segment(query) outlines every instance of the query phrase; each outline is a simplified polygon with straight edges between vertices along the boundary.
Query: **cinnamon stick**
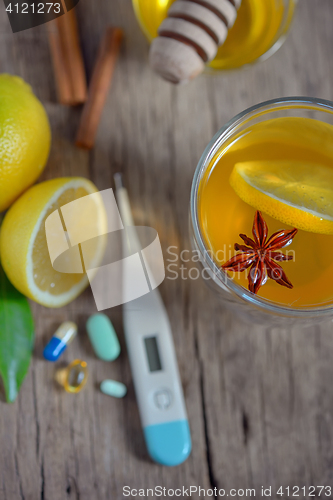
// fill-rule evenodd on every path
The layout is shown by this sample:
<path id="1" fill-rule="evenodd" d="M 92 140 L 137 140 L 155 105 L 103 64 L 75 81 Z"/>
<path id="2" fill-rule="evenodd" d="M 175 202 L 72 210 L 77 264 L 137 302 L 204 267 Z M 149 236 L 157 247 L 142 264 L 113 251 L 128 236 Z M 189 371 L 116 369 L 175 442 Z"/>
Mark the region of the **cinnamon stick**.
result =
<path id="1" fill-rule="evenodd" d="M 56 19 L 59 31 L 62 47 L 64 60 L 67 67 L 70 79 L 73 104 L 80 104 L 85 102 L 87 97 L 87 84 L 84 63 L 80 43 L 75 9 L 73 8 L 64 15 Z"/>
<path id="2" fill-rule="evenodd" d="M 83 58 L 79 38 L 75 9 L 71 10 L 48 24 L 48 31 L 50 48 L 52 57 L 56 83 L 58 99 L 61 104 L 74 105 L 80 104 L 85 102 L 87 97 L 87 85 Z"/>
<path id="3" fill-rule="evenodd" d="M 84 107 L 76 139 L 76 146 L 85 149 L 91 149 L 94 145 L 95 138 L 103 109 L 111 83 L 112 78 L 120 47 L 123 36 L 123 31 L 119 28 L 108 27 L 105 34 L 102 39 L 97 58 L 93 72 L 88 94 L 88 98 Z"/>
<path id="4" fill-rule="evenodd" d="M 71 82 L 67 64 L 66 63 L 63 54 L 63 50 L 58 27 L 56 21 L 51 21 L 53 22 L 47 23 L 49 42 L 52 59 L 56 85 L 58 100 L 61 104 L 68 105 L 72 105 L 73 103 Z"/>

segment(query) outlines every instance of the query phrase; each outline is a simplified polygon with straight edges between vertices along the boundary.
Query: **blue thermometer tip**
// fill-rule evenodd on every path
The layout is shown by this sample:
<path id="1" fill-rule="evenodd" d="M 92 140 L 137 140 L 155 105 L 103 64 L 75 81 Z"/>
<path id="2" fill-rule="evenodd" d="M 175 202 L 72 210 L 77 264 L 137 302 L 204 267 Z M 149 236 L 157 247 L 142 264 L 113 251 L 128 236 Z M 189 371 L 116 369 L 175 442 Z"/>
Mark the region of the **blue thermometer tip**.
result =
<path id="1" fill-rule="evenodd" d="M 153 425 L 151 425 L 144 428 L 144 434 L 149 454 L 154 461 L 160 464 L 168 466 L 177 466 L 184 462 L 190 454 L 192 446 L 189 425 L 187 420 L 179 420 Z"/>

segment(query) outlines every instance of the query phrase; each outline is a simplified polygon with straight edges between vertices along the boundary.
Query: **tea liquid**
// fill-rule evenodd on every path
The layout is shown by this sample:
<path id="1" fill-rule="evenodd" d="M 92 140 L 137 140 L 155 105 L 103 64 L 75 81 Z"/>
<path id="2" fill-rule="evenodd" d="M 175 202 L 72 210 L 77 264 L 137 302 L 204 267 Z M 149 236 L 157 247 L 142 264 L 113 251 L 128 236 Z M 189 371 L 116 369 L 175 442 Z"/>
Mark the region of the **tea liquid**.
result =
<path id="1" fill-rule="evenodd" d="M 333 126 L 313 119 L 290 117 L 273 119 L 252 125 L 224 144 L 222 149 L 213 160 L 207 169 L 201 181 L 198 197 L 198 212 L 200 228 L 207 248 L 213 253 L 216 263 L 221 265 L 237 253 L 233 249 L 235 242 L 242 243 L 239 234 L 244 233 L 252 238 L 252 227 L 255 209 L 241 200 L 229 184 L 229 178 L 234 165 L 239 162 L 256 161 L 302 161 L 333 168 Z M 294 288 L 290 290 L 269 279 L 261 288 L 258 295 L 280 304 L 298 308 L 333 304 L 333 236 L 299 231 L 290 246 L 282 250 L 283 253 L 294 251 L 294 261 L 282 262 L 281 264 Z M 292 228 L 264 214 L 263 215 L 268 225 L 269 235 L 279 230 Z M 248 288 L 245 272 L 236 274 L 234 278 L 243 287 Z"/>

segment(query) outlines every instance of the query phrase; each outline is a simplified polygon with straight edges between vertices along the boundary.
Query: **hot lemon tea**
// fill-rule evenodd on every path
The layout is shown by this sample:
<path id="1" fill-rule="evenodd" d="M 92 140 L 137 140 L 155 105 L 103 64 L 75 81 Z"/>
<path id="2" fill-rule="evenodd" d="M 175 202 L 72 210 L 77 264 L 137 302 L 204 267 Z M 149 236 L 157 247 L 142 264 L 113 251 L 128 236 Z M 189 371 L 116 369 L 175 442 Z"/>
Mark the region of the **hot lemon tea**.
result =
<path id="1" fill-rule="evenodd" d="M 319 120 L 302 117 L 285 117 L 271 119 L 250 125 L 224 143 L 205 170 L 199 185 L 197 202 L 198 220 L 200 231 L 206 247 L 211 253 L 216 264 L 225 270 L 235 282 L 259 296 L 281 305 L 296 308 L 307 308 L 333 305 L 333 259 L 332 255 L 333 241 L 333 126 Z M 260 261 L 256 236 L 256 230 L 263 247 L 271 245 L 273 267 L 279 271 L 275 276 L 270 266 Z M 262 285 L 255 291 L 248 276 L 259 261 L 262 273 Z M 279 278 L 284 280 L 284 275 L 288 282 L 278 283 Z M 257 225 L 253 234 L 252 230 L 257 216 Z M 257 212 L 261 213 L 263 224 L 258 218 Z"/>

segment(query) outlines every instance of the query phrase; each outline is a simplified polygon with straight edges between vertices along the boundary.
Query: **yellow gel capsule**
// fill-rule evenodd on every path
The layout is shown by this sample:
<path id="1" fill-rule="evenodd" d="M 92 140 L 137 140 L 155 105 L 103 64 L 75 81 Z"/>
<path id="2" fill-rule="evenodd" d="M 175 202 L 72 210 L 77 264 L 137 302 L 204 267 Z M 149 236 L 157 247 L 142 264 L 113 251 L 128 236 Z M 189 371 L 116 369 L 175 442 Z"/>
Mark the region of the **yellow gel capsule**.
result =
<path id="1" fill-rule="evenodd" d="M 66 392 L 71 393 L 77 393 L 81 391 L 85 385 L 87 381 L 88 375 L 87 362 L 77 359 L 70 363 L 67 367 L 63 368 L 57 370 L 55 376 L 56 381 L 64 388 Z"/>

